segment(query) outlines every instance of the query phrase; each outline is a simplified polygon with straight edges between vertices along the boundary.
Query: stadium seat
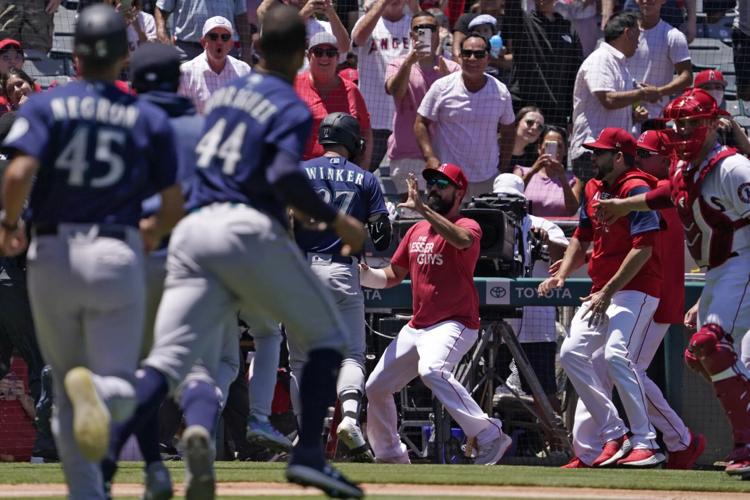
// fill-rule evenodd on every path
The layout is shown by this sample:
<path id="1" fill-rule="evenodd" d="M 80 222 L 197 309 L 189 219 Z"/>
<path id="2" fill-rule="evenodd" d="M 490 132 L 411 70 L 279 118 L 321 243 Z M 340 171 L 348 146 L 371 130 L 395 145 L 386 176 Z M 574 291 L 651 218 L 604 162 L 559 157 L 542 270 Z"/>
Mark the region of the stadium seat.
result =
<path id="1" fill-rule="evenodd" d="M 731 48 L 719 40 L 707 38 L 696 38 L 690 46 L 690 51 L 691 59 L 695 72 L 707 69 L 717 69 L 729 64 L 733 64 L 733 53 Z"/>

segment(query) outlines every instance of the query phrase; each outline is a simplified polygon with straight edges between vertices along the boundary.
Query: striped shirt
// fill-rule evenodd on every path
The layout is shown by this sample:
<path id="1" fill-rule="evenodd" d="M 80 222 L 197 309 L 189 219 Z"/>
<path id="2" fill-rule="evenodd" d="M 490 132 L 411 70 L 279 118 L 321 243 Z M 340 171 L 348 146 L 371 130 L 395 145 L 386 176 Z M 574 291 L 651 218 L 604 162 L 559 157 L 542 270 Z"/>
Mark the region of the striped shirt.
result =
<path id="1" fill-rule="evenodd" d="M 248 64 L 231 56 L 227 55 L 225 65 L 221 73 L 216 73 L 210 68 L 205 51 L 193 59 L 182 64 L 181 69 L 182 76 L 178 93 L 191 99 L 199 113 L 203 113 L 204 105 L 214 92 L 231 81 L 252 71 Z"/>

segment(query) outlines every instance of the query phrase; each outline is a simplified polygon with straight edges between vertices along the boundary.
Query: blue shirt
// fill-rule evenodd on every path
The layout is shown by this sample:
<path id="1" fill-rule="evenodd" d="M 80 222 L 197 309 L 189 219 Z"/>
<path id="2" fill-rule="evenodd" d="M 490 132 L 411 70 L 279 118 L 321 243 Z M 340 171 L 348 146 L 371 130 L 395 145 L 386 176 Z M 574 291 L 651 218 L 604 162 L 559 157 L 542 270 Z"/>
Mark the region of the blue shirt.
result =
<path id="1" fill-rule="evenodd" d="M 174 25 L 174 33 L 177 40 L 198 43 L 201 39 L 203 26 L 206 20 L 215 16 L 221 16 L 227 19 L 235 26 L 235 16 L 246 13 L 247 7 L 246 0 L 157 0 L 156 7 L 164 11 L 172 14 Z M 236 25 L 234 39 L 238 39 Z"/>
<path id="2" fill-rule="evenodd" d="M 43 93 L 36 93 L 21 108 L 3 146 L 35 157 L 40 163 L 29 204 L 32 223 L 107 223 L 137 226 L 141 215 L 141 202 L 147 196 L 175 184 L 176 169 L 174 136 L 166 114 L 151 104 L 119 90 L 114 85 L 102 82 L 76 81 Z"/>
<path id="3" fill-rule="evenodd" d="M 327 203 L 364 223 L 368 222 L 372 216 L 382 213 L 387 213 L 381 188 L 374 175 L 342 157 L 327 157 L 323 156 L 303 162 L 302 167 L 317 193 Z M 295 230 L 295 237 L 299 246 L 306 252 L 338 254 L 341 248 L 341 239 L 332 231 L 323 232 L 306 230 L 296 225 Z"/>
<path id="4" fill-rule="evenodd" d="M 206 104 L 207 116 L 202 138 L 195 148 L 197 169 L 188 204 L 188 211 L 219 201 L 249 205 L 270 215 L 286 226 L 285 206 L 272 189 L 274 182 L 290 172 L 271 167 L 278 151 L 282 151 L 293 160 L 293 171 L 300 170 L 299 163 L 312 123 L 311 115 L 306 105 L 299 99 L 290 83 L 274 75 L 255 72 L 235 80 L 215 93 Z"/>

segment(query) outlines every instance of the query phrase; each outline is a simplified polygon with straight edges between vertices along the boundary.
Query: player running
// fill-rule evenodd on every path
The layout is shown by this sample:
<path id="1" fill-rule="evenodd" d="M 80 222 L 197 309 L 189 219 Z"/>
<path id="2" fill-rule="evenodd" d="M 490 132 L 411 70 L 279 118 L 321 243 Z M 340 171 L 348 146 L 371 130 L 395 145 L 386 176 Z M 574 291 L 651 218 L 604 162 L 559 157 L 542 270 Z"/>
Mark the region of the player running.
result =
<path id="1" fill-rule="evenodd" d="M 175 182 L 176 169 L 174 137 L 166 114 L 151 104 L 118 90 L 114 84 L 128 56 L 126 25 L 121 15 L 108 6 L 96 5 L 82 11 L 75 28 L 74 51 L 83 79 L 33 96 L 24 105 L 3 146 L 15 152 L 4 178 L 3 195 L 6 210 L 0 223 L 0 242 L 6 255 L 18 254 L 27 244 L 24 227 L 18 220 L 29 191 L 32 241 L 28 253 L 29 292 L 40 348 L 54 371 L 55 437 L 71 499 L 96 499 L 105 498 L 98 462 L 107 450 L 110 421 L 128 419 L 135 405 L 133 382 L 139 356 L 144 317 L 144 245 L 152 249 L 182 214 L 182 194 Z M 159 191 L 163 202 L 158 212 L 138 232 L 142 198 Z"/>
<path id="2" fill-rule="evenodd" d="M 399 206 L 417 211 L 425 218 L 410 228 L 400 243 L 388 267 L 376 270 L 362 265 L 360 277 L 362 285 L 372 288 L 394 287 L 410 274 L 412 282 L 413 317 L 385 350 L 366 383 L 368 402 L 367 434 L 377 461 L 391 463 L 410 463 L 406 445 L 401 442 L 397 429 L 397 416 L 393 395 L 418 375 L 478 448 L 475 464 L 491 465 L 497 463 L 511 444 L 511 438 L 501 431 L 501 421 L 486 415 L 464 387 L 453 376 L 453 369 L 476 341 L 480 324 L 478 295 L 474 286 L 473 275 L 479 255 L 482 231 L 477 222 L 460 215 L 461 204 L 469 183 L 459 166 L 452 164 L 442 164 L 439 168 L 422 171 L 428 187 L 428 203 L 423 204 L 413 173 L 408 179 L 408 200 Z"/>
<path id="3" fill-rule="evenodd" d="M 729 456 L 726 473 L 750 478 L 750 384 L 745 367 L 740 364 L 733 343 L 732 335 L 743 336 L 741 353 L 750 357 L 750 335 L 745 335 L 750 327 L 750 172 L 750 160 L 717 142 L 717 124 L 720 111 L 714 99 L 703 89 L 691 89 L 670 103 L 662 113 L 674 126 L 663 131 L 670 147 L 674 148 L 676 155 L 671 165 L 668 181 L 652 192 L 624 199 L 601 201 L 600 209 L 603 217 L 612 221 L 633 211 L 676 207 L 681 220 L 689 250 L 696 263 L 707 272 L 698 310 L 698 330 L 691 338 L 685 353 L 685 362 L 711 382 L 732 426 L 735 448 Z"/>

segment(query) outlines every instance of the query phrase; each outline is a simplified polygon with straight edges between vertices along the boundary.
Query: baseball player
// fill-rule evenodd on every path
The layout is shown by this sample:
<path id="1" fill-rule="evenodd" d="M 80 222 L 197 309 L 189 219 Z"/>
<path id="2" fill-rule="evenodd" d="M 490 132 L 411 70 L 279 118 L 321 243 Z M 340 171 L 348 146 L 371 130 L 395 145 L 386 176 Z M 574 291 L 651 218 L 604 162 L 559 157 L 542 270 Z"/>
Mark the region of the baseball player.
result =
<path id="1" fill-rule="evenodd" d="M 97 4 L 81 12 L 75 28 L 74 49 L 83 79 L 31 97 L 23 107 L 3 146 L 16 153 L 4 177 L 3 196 L 5 211 L 0 222 L 0 243 L 5 254 L 18 254 L 28 244 L 19 217 L 28 193 L 32 239 L 28 254 L 29 293 L 40 347 L 54 374 L 55 436 L 71 499 L 104 499 L 100 469 L 96 463 L 107 451 L 110 420 L 125 420 L 133 411 L 135 400 L 133 382 L 139 354 L 144 314 L 143 248 L 153 248 L 182 214 L 183 200 L 176 178 L 174 137 L 165 112 L 120 90 L 113 85 L 127 58 L 128 50 L 125 21 L 113 8 Z M 153 192 L 161 192 L 162 206 L 154 216 L 140 222 L 141 200 Z"/>
<path id="2" fill-rule="evenodd" d="M 413 173 L 408 179 L 408 200 L 399 206 L 417 211 L 426 218 L 410 228 L 400 243 L 388 267 L 376 270 L 361 264 L 360 283 L 371 288 L 383 288 L 395 286 L 409 274 L 412 281 L 412 318 L 387 347 L 367 381 L 368 413 L 367 435 L 377 461 L 389 463 L 410 463 L 406 445 L 400 441 L 397 429 L 397 417 L 393 394 L 418 375 L 472 441 L 476 442 L 477 453 L 475 464 L 491 465 L 499 461 L 511 443 L 511 438 L 502 432 L 500 420 L 488 417 L 452 373 L 455 366 L 476 341 L 480 324 L 478 298 L 473 280 L 473 273 L 479 256 L 482 231 L 475 220 L 460 216 L 461 202 L 467 190 L 468 181 L 460 167 L 453 164 L 442 164 L 438 169 L 424 169 L 423 176 L 427 182 L 428 196 L 427 205 L 422 202 Z"/>
<path id="3" fill-rule="evenodd" d="M 649 323 L 642 344 L 633 354 L 633 361 L 643 383 L 647 402 L 648 416 L 651 422 L 662 434 L 662 438 L 669 453 L 666 467 L 670 469 L 690 469 L 705 448 L 705 436 L 693 434 L 667 402 L 658 386 L 648 377 L 647 370 L 670 325 L 682 323 L 684 312 L 684 254 L 672 251 L 670 258 L 662 260 L 663 270 L 663 289 L 671 292 L 662 294 L 653 318 Z M 573 437 L 575 450 L 580 454 L 562 468 L 577 468 L 588 467 L 599 453 L 602 444 L 599 440 L 600 431 L 585 406 L 580 406 L 576 414 Z M 643 171 L 663 180 L 667 177 L 670 153 L 661 133 L 655 129 L 642 133 L 637 142 L 637 153 L 636 164 Z M 661 210 L 660 214 L 666 223 L 666 229 L 660 232 L 657 242 L 661 255 L 667 255 L 676 242 L 684 241 L 683 231 L 675 208 Z M 611 391 L 612 385 L 611 379 L 605 375 L 604 380 Z"/>
<path id="4" fill-rule="evenodd" d="M 336 377 L 346 346 L 345 330 L 330 293 L 322 288 L 293 241 L 287 237 L 285 203 L 333 228 L 343 241 L 342 254 L 358 252 L 366 235 L 362 223 L 324 203 L 316 194 L 298 164 L 311 123 L 310 113 L 290 86 L 303 60 L 306 29 L 296 10 L 281 5 L 266 15 L 260 42 L 265 57 L 254 73 L 238 79 L 214 93 L 207 105 L 206 124 L 196 148 L 196 174 L 190 187 L 189 214 L 177 225 L 170 238 L 165 289 L 157 314 L 154 345 L 136 381 L 140 413 L 147 414 L 158 406 L 166 394 L 181 385 L 179 399 L 187 426 L 182 436 L 186 474 L 186 498 L 205 500 L 215 498 L 212 441 L 222 395 L 215 385 L 223 336 L 230 334 L 223 325 L 240 310 L 254 324 L 283 321 L 309 355 L 302 378 L 302 426 L 285 475 L 290 481 L 318 487 L 332 495 L 360 498 L 363 491 L 325 463 L 321 440 L 323 420 L 335 394 Z M 199 359 L 204 370 L 190 372 Z"/>
<path id="5" fill-rule="evenodd" d="M 628 132 L 618 128 L 605 128 L 596 140 L 583 146 L 593 151 L 597 175 L 586 184 L 582 204 L 579 226 L 574 234 L 559 270 L 539 285 L 540 294 L 561 287 L 570 273 L 582 263 L 589 244 L 594 242 L 594 250 L 589 262 L 588 273 L 592 280 L 592 289 L 573 318 L 570 330 L 560 349 L 560 362 L 579 396 L 573 435 L 578 435 L 579 413 L 588 410 L 595 424 L 597 445 L 585 450 L 574 439 L 574 452 L 584 462 L 596 466 L 621 465 L 645 467 L 657 465 L 666 459 L 658 450 L 655 431 L 647 416 L 647 402 L 642 374 L 638 369 L 635 357 L 641 349 L 648 326 L 659 303 L 662 279 L 658 249 L 655 245 L 660 226 L 659 215 L 654 212 L 639 212 L 612 225 L 606 225 L 594 216 L 595 204 L 601 199 L 626 196 L 647 191 L 656 184 L 656 179 L 635 168 L 636 142 Z M 617 388 L 628 418 L 632 435 L 628 440 L 628 430 L 619 416 L 612 400 L 611 384 L 608 377 Z"/>
<path id="6" fill-rule="evenodd" d="M 746 358 L 750 356 L 750 335 L 745 335 L 750 327 L 749 259 L 750 243 L 750 161 L 735 150 L 718 145 L 716 126 L 720 113 L 715 100 L 702 89 L 690 89 L 670 103 L 664 110 L 664 118 L 672 122 L 673 127 L 663 131 L 668 144 L 675 149 L 676 155 L 670 167 L 669 180 L 651 193 L 601 203 L 602 216 L 611 221 L 631 211 L 676 207 L 681 220 L 689 250 L 698 265 L 706 270 L 704 287 L 697 311 L 699 329 L 691 338 L 685 353 L 686 363 L 710 380 L 732 426 L 735 447 L 729 456 L 726 472 L 731 475 L 750 476 L 750 383 L 745 366 L 739 363 L 731 335 L 743 336 L 741 351 Z M 688 327 L 696 327 L 695 319 Z"/>
<path id="7" fill-rule="evenodd" d="M 339 374 L 337 392 L 342 408 L 343 417 L 337 428 L 337 435 L 353 456 L 365 461 L 372 461 L 372 456 L 359 425 L 360 406 L 364 392 L 365 372 L 364 360 L 365 350 L 365 321 L 364 298 L 359 281 L 358 257 L 340 255 L 341 240 L 336 234 L 329 232 L 311 231 L 302 224 L 295 224 L 295 239 L 307 257 L 313 272 L 332 292 L 349 334 L 349 349 L 344 358 Z M 349 114 L 338 112 L 327 115 L 319 127 L 318 140 L 326 152 L 323 156 L 304 162 L 302 166 L 314 188 L 324 201 L 368 225 L 371 238 L 377 250 L 385 250 L 390 243 L 391 227 L 380 186 L 374 175 L 358 166 L 366 146 L 357 120 Z M 299 411 L 299 386 L 297 377 L 305 363 L 305 355 L 292 337 L 289 341 L 290 363 L 292 374 L 292 395 L 295 401 L 295 412 Z"/>

